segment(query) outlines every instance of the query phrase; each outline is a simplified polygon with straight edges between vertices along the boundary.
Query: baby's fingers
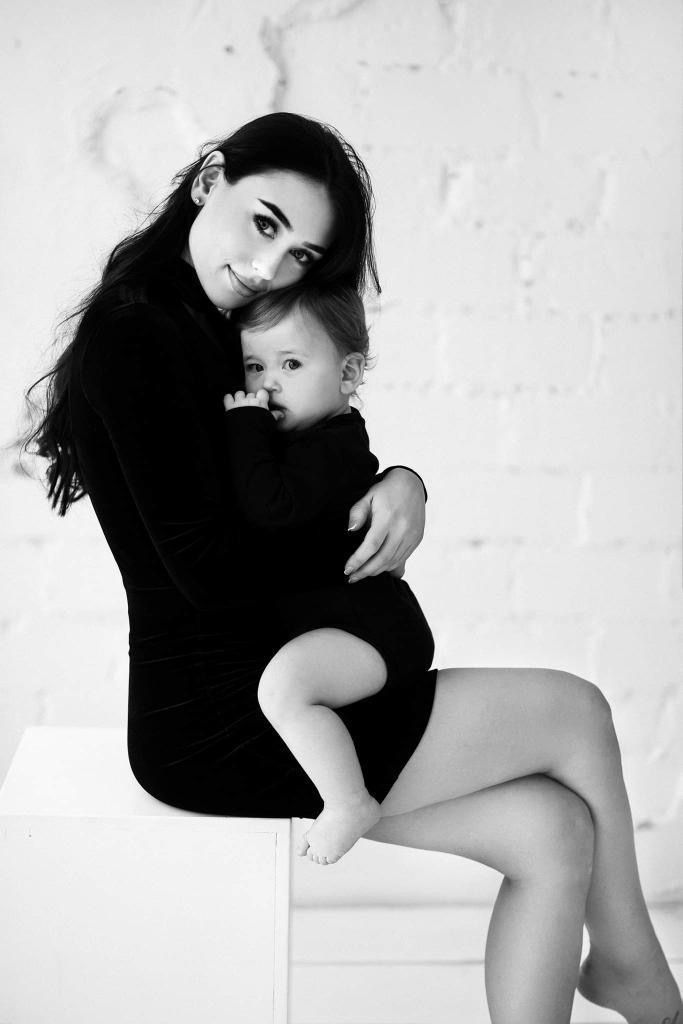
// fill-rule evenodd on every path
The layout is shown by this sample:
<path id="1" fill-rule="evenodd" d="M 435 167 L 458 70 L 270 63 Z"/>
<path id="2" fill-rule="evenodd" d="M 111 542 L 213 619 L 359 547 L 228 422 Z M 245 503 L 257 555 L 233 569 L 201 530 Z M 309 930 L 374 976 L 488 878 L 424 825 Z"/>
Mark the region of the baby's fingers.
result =
<path id="1" fill-rule="evenodd" d="M 228 395 L 224 396 L 224 405 L 226 409 L 236 407 L 245 403 L 245 392 L 241 390 L 235 392 L 234 397 Z M 230 400 L 230 404 L 226 404 L 228 399 Z"/>

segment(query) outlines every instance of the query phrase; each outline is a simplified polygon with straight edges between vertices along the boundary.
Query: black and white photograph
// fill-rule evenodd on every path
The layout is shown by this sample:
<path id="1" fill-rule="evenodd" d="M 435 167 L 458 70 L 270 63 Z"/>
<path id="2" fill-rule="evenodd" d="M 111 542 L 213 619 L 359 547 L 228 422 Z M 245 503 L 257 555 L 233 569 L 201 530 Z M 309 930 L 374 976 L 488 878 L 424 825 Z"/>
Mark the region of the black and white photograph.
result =
<path id="1" fill-rule="evenodd" d="M 0 1024 L 683 1024 L 683 158 L 683 5 L 680 0 L 5 0 L 2 6 L 2 167 L 0 519 Z"/>

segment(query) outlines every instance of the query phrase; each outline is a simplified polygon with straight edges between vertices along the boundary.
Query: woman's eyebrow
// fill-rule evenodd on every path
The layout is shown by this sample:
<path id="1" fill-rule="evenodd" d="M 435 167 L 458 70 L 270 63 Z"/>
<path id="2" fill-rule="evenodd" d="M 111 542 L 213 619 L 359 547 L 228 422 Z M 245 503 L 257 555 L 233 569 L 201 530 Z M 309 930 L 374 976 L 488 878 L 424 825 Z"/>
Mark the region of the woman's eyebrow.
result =
<path id="1" fill-rule="evenodd" d="M 287 230 L 292 230 L 291 223 L 281 209 L 276 205 L 261 198 L 257 200 L 262 203 L 265 207 L 269 209 L 283 225 Z M 319 246 L 309 242 L 303 242 L 304 245 L 312 250 L 321 254 L 325 253 L 325 248 Z"/>
<path id="2" fill-rule="evenodd" d="M 287 229 L 292 230 L 291 223 L 283 212 L 278 206 L 274 204 L 259 198 L 258 201 L 268 208 Z"/>

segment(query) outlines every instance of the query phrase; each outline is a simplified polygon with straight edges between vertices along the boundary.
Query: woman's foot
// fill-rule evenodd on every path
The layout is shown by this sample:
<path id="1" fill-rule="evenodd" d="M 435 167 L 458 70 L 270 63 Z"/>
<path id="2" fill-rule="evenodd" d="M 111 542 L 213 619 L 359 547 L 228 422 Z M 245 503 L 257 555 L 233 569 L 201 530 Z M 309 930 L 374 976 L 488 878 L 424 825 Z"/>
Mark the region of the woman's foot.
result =
<path id="1" fill-rule="evenodd" d="M 645 961 L 629 967 L 617 967 L 592 949 L 581 966 L 577 989 L 583 997 L 595 1004 L 615 1010 L 623 1016 L 629 1024 L 683 1024 L 683 1005 L 678 987 L 661 951 L 657 952 L 649 962 Z"/>
<path id="2" fill-rule="evenodd" d="M 298 855 L 305 856 L 318 863 L 329 864 L 337 861 L 381 818 L 380 805 L 365 789 L 361 794 L 343 803 L 326 803 L 323 810 L 309 830 L 305 834 L 297 850 Z"/>

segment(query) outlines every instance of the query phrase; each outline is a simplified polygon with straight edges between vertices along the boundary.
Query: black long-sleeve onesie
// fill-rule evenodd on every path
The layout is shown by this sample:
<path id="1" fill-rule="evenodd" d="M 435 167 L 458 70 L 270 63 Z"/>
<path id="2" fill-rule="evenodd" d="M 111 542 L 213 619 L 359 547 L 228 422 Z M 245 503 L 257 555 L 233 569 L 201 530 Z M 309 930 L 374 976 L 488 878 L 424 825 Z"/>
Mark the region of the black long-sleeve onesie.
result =
<path id="1" fill-rule="evenodd" d="M 121 574 L 128 607 L 129 633 L 128 755 L 133 772 L 145 790 L 168 804 L 200 812 L 243 816 L 316 817 L 323 807 L 316 788 L 258 707 L 257 690 L 260 674 L 277 647 L 273 645 L 273 610 L 259 574 L 251 572 L 259 537 L 239 517 L 226 452 L 224 394 L 244 386 L 239 337 L 207 298 L 192 267 L 176 257 L 87 314 L 68 386 L 68 403 L 81 478 Z M 368 789 L 381 802 L 422 737 L 432 709 L 436 671 L 418 673 L 338 711 L 353 738 Z"/>
<path id="2" fill-rule="evenodd" d="M 258 406 L 248 406 L 226 411 L 226 438 L 235 498 L 245 524 L 259 533 L 254 561 L 264 568 L 264 583 L 271 591 L 279 644 L 316 627 L 333 626 L 350 632 L 374 645 L 387 664 L 387 685 L 397 685 L 399 680 L 429 669 L 434 651 L 432 634 L 409 584 L 384 573 L 348 585 L 343 572 L 344 564 L 360 542 L 360 535 L 347 532 L 349 508 L 374 484 L 379 463 L 370 450 L 365 422 L 355 407 L 301 431 L 278 431 L 272 413 Z"/>

